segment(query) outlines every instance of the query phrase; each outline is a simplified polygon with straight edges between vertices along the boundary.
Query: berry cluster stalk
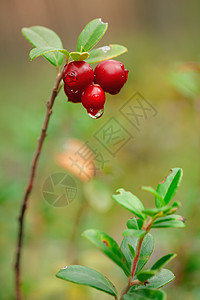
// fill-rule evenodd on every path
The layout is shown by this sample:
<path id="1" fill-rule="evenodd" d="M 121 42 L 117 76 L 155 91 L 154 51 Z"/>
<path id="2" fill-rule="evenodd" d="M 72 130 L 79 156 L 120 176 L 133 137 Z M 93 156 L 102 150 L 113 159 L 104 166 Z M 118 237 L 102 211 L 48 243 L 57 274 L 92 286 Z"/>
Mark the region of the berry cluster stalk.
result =
<path id="1" fill-rule="evenodd" d="M 30 195 L 32 191 L 35 177 L 38 163 L 38 161 L 42 148 L 46 135 L 47 130 L 55 99 L 59 92 L 61 87 L 60 83 L 62 78 L 63 72 L 62 72 L 57 75 L 54 86 L 52 90 L 50 98 L 46 105 L 46 113 L 43 125 L 40 136 L 38 140 L 38 143 L 32 163 L 31 168 L 29 181 L 25 191 L 24 197 L 21 206 L 21 210 L 19 218 L 19 227 L 17 245 L 15 264 L 15 286 L 16 300 L 22 300 L 23 298 L 21 288 L 21 256 L 23 240 L 24 230 L 24 219 L 27 206 Z"/>

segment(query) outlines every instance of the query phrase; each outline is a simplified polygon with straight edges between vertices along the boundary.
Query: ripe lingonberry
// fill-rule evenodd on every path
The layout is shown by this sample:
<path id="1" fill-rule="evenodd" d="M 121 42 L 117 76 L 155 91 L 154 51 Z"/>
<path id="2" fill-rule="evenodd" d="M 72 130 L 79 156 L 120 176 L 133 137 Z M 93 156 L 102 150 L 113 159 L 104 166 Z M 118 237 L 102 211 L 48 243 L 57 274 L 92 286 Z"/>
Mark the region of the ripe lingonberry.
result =
<path id="1" fill-rule="evenodd" d="M 68 101 L 75 103 L 80 103 L 81 101 L 82 91 L 76 90 L 69 88 L 65 83 L 64 85 L 64 89 L 65 93 L 68 98 Z"/>
<path id="2" fill-rule="evenodd" d="M 63 73 L 63 80 L 65 84 L 66 85 L 70 88 L 74 90 L 84 91 L 82 90 L 84 89 L 93 82 L 94 78 L 94 73 L 92 67 L 87 63 L 83 61 L 73 61 L 66 65 L 65 65 Z"/>
<path id="3" fill-rule="evenodd" d="M 89 86 L 88 86 L 83 92 L 81 100 L 83 105 L 91 115 L 95 116 L 98 111 L 102 109 L 103 109 L 105 102 L 105 94 L 102 88 L 97 84 L 93 84 Z"/>
<path id="4" fill-rule="evenodd" d="M 129 71 L 125 69 L 123 64 L 121 62 L 114 60 L 107 60 L 99 63 L 96 67 L 94 71 L 95 77 L 94 81 L 102 87 L 104 91 L 114 95 L 118 93 L 126 82 L 128 77 L 128 73 Z"/>

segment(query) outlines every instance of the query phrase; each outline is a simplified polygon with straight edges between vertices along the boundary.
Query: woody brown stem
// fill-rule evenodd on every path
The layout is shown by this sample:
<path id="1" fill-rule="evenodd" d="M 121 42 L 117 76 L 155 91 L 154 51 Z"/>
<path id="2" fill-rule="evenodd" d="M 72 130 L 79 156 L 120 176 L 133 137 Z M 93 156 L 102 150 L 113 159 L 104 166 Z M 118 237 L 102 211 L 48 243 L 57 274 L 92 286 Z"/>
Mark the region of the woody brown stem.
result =
<path id="1" fill-rule="evenodd" d="M 59 92 L 60 88 L 60 84 L 62 77 L 62 72 L 57 75 L 54 86 L 52 90 L 50 98 L 46 105 L 46 113 L 40 136 L 38 140 L 38 144 L 32 161 L 30 175 L 29 179 L 22 202 L 21 207 L 20 215 L 18 219 L 19 221 L 19 227 L 17 245 L 15 264 L 15 286 L 16 300 L 21 300 L 23 299 L 21 287 L 21 255 L 23 242 L 24 230 L 24 219 L 26 210 L 30 195 L 32 191 L 35 177 L 38 164 L 38 161 L 46 135 L 47 130 L 51 114 L 52 114 L 52 110 L 55 99 Z"/>

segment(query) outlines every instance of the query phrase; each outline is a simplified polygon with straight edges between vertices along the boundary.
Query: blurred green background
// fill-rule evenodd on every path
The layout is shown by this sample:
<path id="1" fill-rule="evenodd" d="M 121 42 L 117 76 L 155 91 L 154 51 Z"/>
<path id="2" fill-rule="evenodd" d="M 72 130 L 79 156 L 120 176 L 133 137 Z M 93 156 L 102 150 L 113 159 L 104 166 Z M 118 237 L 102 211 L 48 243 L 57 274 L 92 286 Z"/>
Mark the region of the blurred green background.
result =
<path id="1" fill-rule="evenodd" d="M 54 276 L 60 268 L 75 261 L 101 271 L 120 289 L 127 283 L 123 272 L 80 235 L 87 228 L 97 228 L 105 231 L 121 243 L 121 232 L 125 227 L 126 221 L 131 215 L 111 200 L 111 196 L 117 188 L 122 187 L 133 192 L 141 198 L 147 207 L 151 207 L 154 201 L 152 197 L 139 189 L 139 185 L 151 185 L 155 187 L 169 172 L 171 167 L 182 167 L 184 172 L 183 181 L 176 197 L 183 204 L 179 211 L 187 220 L 187 229 L 177 229 L 154 231 L 155 241 L 155 251 L 151 261 L 169 252 L 179 254 L 170 266 L 176 276 L 175 281 L 165 288 L 169 300 L 200 300 L 200 277 L 200 224 L 199 220 L 200 176 L 200 140 L 199 136 L 200 120 L 200 92 L 199 69 L 200 46 L 199 33 L 200 21 L 199 17 L 200 1 L 157 0 L 147 1 L 116 0 L 86 1 L 42 0 L 29 1 L 21 0 L 1 0 L 0 5 L 0 36 L 1 40 L 0 57 L 0 99 L 1 103 L 0 118 L 1 142 L 0 219 L 1 223 L 0 230 L 0 300 L 9 300 L 14 298 L 14 276 L 13 269 L 18 225 L 17 220 L 25 186 L 28 180 L 30 166 L 44 116 L 45 103 L 49 96 L 56 74 L 54 68 L 42 58 L 29 62 L 28 54 L 31 47 L 21 34 L 21 28 L 25 26 L 42 25 L 55 30 L 63 41 L 64 47 L 70 51 L 75 50 L 78 34 L 90 20 L 99 17 L 110 24 L 105 36 L 99 44 L 118 43 L 127 46 L 130 51 L 119 58 L 130 72 L 128 82 L 121 92 L 115 96 L 108 95 L 104 115 L 98 120 L 90 119 L 81 105 L 68 103 L 62 90 L 57 99 L 40 161 L 34 188 L 30 201 L 26 217 L 22 264 L 23 272 L 23 288 L 26 299 L 34 300 L 59 299 L 107 299 L 111 297 L 89 288 L 83 288 L 58 279 Z M 72 175 L 77 184 L 78 192 L 76 199 L 66 207 L 56 208 L 44 201 L 42 194 L 42 186 L 46 178 L 56 172 L 68 172 L 57 165 L 55 155 L 63 150 L 63 144 L 72 138 L 88 141 L 102 152 L 108 161 L 92 182 L 84 183 Z M 113 116 L 134 136 L 115 156 L 110 155 L 94 138 L 94 133 Z M 137 91 L 158 111 L 157 115 L 141 121 L 141 129 L 138 133 L 120 113 L 118 109 Z M 76 229 L 76 216 L 84 202 L 84 208 L 79 225 Z M 192 60 L 194 64 L 182 65 Z"/>

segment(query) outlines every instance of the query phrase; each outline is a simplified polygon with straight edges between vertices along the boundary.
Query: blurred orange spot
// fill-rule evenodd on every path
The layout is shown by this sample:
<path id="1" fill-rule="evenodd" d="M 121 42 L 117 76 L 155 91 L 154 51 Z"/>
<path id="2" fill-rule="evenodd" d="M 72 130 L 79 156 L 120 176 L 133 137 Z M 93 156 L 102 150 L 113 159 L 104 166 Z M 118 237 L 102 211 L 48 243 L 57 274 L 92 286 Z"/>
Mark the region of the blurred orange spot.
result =
<path id="1" fill-rule="evenodd" d="M 82 141 L 74 139 L 69 139 L 65 145 L 64 146 L 65 150 L 63 152 L 59 153 L 55 156 L 55 159 L 58 165 L 69 171 L 71 173 L 83 181 L 88 181 L 92 179 L 94 177 L 95 173 L 95 163 L 94 165 L 95 156 L 94 152 L 88 147 L 87 143 L 83 143 Z"/>

